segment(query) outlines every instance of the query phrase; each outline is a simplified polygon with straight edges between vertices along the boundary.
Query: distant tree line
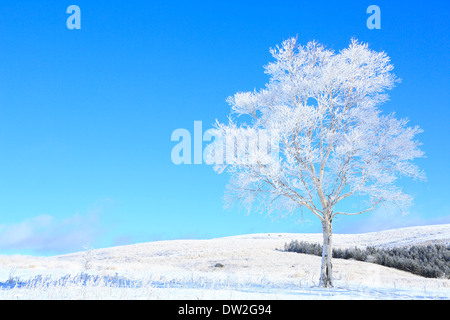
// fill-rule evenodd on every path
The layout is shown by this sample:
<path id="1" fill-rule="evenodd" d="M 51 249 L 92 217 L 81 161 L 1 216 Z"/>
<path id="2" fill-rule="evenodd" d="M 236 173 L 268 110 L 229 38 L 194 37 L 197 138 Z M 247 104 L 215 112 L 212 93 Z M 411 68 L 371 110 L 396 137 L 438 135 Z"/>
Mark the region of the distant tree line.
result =
<path id="1" fill-rule="evenodd" d="M 372 247 L 368 247 L 365 249 L 360 249 L 356 247 L 345 249 L 332 249 L 332 257 L 340 259 L 351 259 L 373 263 L 405 271 L 428 278 L 445 278 L 450 279 L 450 246 L 434 244 L 432 245 L 403 247 L 387 249 L 379 249 Z M 295 240 L 285 244 L 285 251 L 316 255 L 321 257 L 322 253 L 322 245 L 315 243 L 309 243 Z"/>

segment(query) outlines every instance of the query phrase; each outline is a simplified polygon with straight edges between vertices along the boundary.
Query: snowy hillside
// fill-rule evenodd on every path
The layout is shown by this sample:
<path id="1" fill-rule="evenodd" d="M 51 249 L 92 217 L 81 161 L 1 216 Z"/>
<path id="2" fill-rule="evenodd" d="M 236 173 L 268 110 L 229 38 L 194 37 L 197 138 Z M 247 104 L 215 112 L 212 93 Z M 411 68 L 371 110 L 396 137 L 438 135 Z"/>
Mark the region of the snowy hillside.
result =
<path id="1" fill-rule="evenodd" d="M 450 299 L 450 280 L 425 278 L 394 269 L 360 261 L 333 259 L 333 269 L 335 280 L 335 289 L 322 289 L 317 287 L 321 257 L 283 251 L 284 244 L 294 239 L 309 242 L 322 242 L 322 234 L 272 234 L 254 234 L 206 240 L 182 240 L 160 241 L 86 251 L 56 257 L 0 256 L 0 299 L 63 299 L 67 298 L 86 299 L 301 299 Z M 436 243 L 450 244 L 450 224 L 416 227 L 361 234 L 334 234 L 334 245 L 339 248 L 375 246 L 380 247 L 390 247 Z"/>

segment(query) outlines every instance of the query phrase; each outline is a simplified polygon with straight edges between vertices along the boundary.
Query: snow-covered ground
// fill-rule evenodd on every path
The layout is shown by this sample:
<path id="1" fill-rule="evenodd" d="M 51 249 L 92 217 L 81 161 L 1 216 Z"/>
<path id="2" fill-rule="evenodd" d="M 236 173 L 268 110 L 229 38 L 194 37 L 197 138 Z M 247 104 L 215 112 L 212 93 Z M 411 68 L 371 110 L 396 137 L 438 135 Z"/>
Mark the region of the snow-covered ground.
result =
<path id="1" fill-rule="evenodd" d="M 206 240 L 180 240 L 160 241 L 86 251 L 54 257 L 0 256 L 0 299 L 272 299 L 450 299 L 450 279 L 429 279 L 398 270 L 360 261 L 333 259 L 335 287 L 331 289 L 317 288 L 321 257 L 283 251 L 284 244 L 294 240 L 322 243 L 322 234 L 300 234 L 273 233 L 269 234 L 254 234 Z M 334 234 L 334 247 L 344 248 L 356 246 L 362 248 L 367 246 L 388 247 L 434 243 L 450 244 L 450 224 L 416 227 L 361 234 Z"/>

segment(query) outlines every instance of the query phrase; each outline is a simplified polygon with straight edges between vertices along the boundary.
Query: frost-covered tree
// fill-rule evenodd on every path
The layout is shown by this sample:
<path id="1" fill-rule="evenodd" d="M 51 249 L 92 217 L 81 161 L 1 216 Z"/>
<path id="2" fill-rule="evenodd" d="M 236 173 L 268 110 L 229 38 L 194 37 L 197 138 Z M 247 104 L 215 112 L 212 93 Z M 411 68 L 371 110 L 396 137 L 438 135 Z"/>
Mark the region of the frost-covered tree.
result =
<path id="1" fill-rule="evenodd" d="M 425 180 L 425 174 L 413 163 L 414 159 L 424 156 L 414 136 L 422 131 L 417 127 L 408 127 L 406 119 L 396 119 L 394 114 L 383 115 L 377 106 L 388 100 L 386 91 L 393 88 L 397 78 L 392 72 L 393 66 L 385 52 L 374 52 L 365 44 L 352 40 L 349 47 L 337 53 L 315 42 L 299 45 L 295 37 L 270 50 L 275 60 L 264 67 L 271 80 L 263 90 L 237 93 L 227 100 L 231 107 L 230 123 L 224 124 L 217 122 L 213 133 L 216 139 L 208 148 L 209 159 L 214 159 L 216 172 L 226 171 L 231 175 L 225 198 L 227 204 L 238 203 L 250 210 L 258 205 L 269 212 L 282 210 L 292 213 L 306 208 L 321 221 L 323 232 L 323 247 L 320 285 L 324 287 L 332 286 L 332 221 L 338 215 L 356 215 L 373 210 L 377 205 L 387 202 L 394 203 L 402 207 L 409 205 L 412 199 L 394 184 L 402 176 Z M 337 204 L 348 197 L 360 200 L 354 213 L 337 210 Z"/>

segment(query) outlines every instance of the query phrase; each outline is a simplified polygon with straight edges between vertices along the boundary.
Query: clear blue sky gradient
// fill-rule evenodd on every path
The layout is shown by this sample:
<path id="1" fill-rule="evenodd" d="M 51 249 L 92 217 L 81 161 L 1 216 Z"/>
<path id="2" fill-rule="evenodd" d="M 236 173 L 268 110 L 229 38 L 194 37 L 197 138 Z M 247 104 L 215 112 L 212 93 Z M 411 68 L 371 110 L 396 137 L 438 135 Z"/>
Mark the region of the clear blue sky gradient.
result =
<path id="1" fill-rule="evenodd" d="M 427 172 L 428 182 L 400 181 L 406 192 L 414 196 L 415 204 L 406 216 L 384 210 L 353 217 L 344 217 L 335 221 L 334 232 L 357 233 L 405 226 L 450 223 L 449 206 L 449 70 L 449 1 L 157 1 L 98 1 L 22 0 L 1 2 L 0 12 L 0 254 L 56 254 L 82 250 L 82 246 L 89 243 L 94 248 L 156 240 L 182 238 L 209 238 L 259 232 L 321 232 L 320 226 L 313 215 L 304 210 L 302 223 L 299 215 L 276 219 L 257 214 L 246 215 L 237 208 L 230 211 L 224 210 L 222 200 L 228 176 L 216 174 L 208 165 L 173 165 L 170 155 L 175 143 L 170 140 L 173 130 L 183 127 L 193 132 L 194 120 L 202 121 L 204 130 L 210 128 L 216 119 L 225 121 L 230 109 L 224 99 L 237 92 L 262 88 L 268 80 L 262 66 L 273 60 L 268 50 L 291 36 L 297 36 L 302 44 L 314 39 L 337 51 L 347 46 L 352 37 L 368 43 L 373 50 L 388 52 L 395 67 L 394 73 L 403 80 L 390 93 L 392 99 L 381 108 L 387 113 L 395 111 L 398 117 L 409 117 L 411 125 L 419 125 L 424 131 L 419 138 L 428 157 L 416 162 Z M 373 3 L 381 7 L 381 30 L 368 30 L 366 8 Z M 68 30 L 66 8 L 73 3 L 81 8 L 81 30 Z"/>

